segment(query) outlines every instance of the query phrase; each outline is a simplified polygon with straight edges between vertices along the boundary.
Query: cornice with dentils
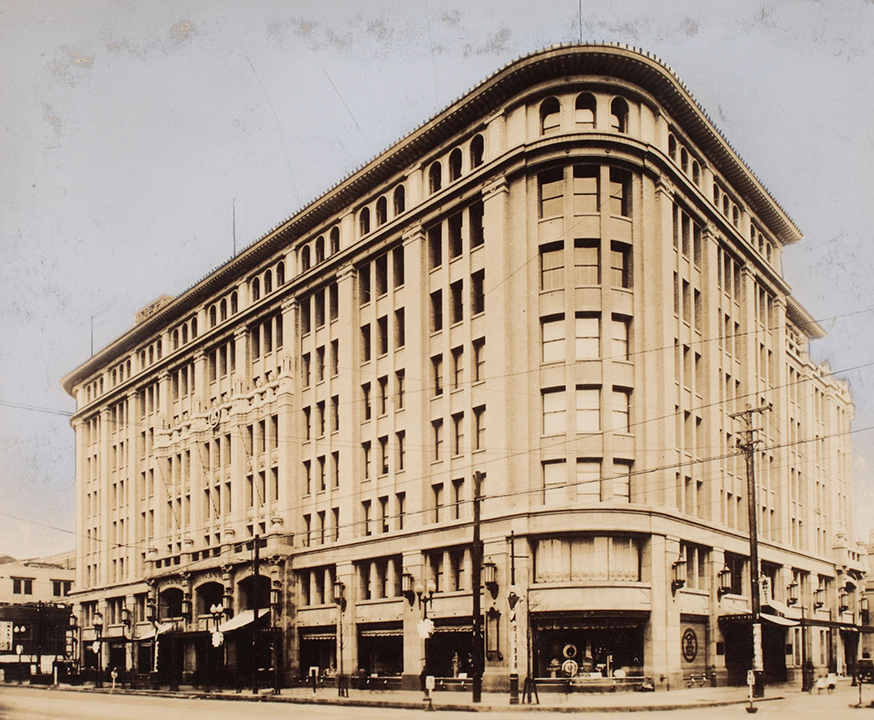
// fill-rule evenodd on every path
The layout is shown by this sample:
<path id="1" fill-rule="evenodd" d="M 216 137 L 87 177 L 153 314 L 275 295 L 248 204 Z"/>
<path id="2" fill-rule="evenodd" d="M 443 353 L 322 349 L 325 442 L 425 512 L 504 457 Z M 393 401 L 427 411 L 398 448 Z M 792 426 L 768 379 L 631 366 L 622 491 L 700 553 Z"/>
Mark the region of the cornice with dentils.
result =
<path id="1" fill-rule="evenodd" d="M 373 188 L 397 176 L 444 143 L 474 126 L 530 86 L 573 75 L 596 75 L 628 81 L 648 91 L 706 155 L 719 171 L 784 245 L 798 241 L 802 235 L 797 227 L 726 139 L 673 70 L 654 55 L 621 43 L 556 45 L 508 63 L 410 133 L 274 227 L 220 267 L 212 271 L 155 314 L 139 324 L 62 379 L 63 388 L 71 395 L 73 387 L 153 337 L 156 333 L 223 290 L 234 280 L 254 269 L 295 240 L 357 202 Z"/>

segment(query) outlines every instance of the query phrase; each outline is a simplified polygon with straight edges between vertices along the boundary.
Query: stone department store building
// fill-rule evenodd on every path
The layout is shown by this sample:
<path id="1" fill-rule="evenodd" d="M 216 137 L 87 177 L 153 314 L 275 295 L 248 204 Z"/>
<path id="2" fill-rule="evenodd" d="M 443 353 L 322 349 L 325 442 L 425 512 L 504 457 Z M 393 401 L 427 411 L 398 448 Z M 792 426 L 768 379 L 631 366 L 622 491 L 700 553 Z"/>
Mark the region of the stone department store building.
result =
<path id="1" fill-rule="evenodd" d="M 417 687 L 423 668 L 440 679 L 470 674 L 473 475 L 483 472 L 485 688 L 507 688 L 513 641 L 507 597 L 513 571 L 522 603 L 516 606 L 515 644 L 520 675 L 588 682 L 652 679 L 659 690 L 692 681 L 743 682 L 751 657 L 749 541 L 745 465 L 735 446 L 745 427 L 732 412 L 771 404 L 754 418 L 766 679 L 794 679 L 805 658 L 819 670 L 851 671 L 857 656 L 863 550 L 852 541 L 850 430 L 853 408 L 847 384 L 808 357 L 808 343 L 825 333 L 793 297 L 781 274 L 782 252 L 802 234 L 667 66 L 646 52 L 613 44 L 557 46 L 512 62 L 180 295 L 162 298 L 138 314 L 134 327 L 66 376 L 63 386 L 76 400 L 78 559 L 76 605 L 84 664 L 123 668 L 181 681 L 219 683 L 273 666 L 283 683 L 316 672 L 370 675 L 372 686 Z M 425 612 L 435 626 L 426 642 L 417 630 Z M 257 577 L 254 536 L 260 537 Z"/>

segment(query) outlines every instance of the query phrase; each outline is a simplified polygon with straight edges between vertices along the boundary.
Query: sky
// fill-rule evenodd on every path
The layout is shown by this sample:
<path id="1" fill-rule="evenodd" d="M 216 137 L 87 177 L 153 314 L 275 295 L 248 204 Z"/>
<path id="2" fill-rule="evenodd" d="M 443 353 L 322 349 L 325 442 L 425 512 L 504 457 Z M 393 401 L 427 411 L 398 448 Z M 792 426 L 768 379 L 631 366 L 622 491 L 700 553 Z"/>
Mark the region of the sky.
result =
<path id="1" fill-rule="evenodd" d="M 806 236 L 784 255 L 784 273 L 796 297 L 830 334 L 812 345 L 812 354 L 850 383 L 857 409 L 854 426 L 855 538 L 866 539 L 874 526 L 874 300 L 871 296 L 874 243 L 868 239 L 874 213 L 874 2 L 863 0 L 694 1 L 484 0 L 233 1 L 1 0 L 0 13 L 0 552 L 21 558 L 41 556 L 75 547 L 75 458 L 69 416 L 75 405 L 60 386 L 61 378 L 132 326 L 135 312 L 163 294 L 177 295 L 499 68 L 518 57 L 557 43 L 607 41 L 627 43 L 653 53 L 675 70 L 720 129 Z"/>

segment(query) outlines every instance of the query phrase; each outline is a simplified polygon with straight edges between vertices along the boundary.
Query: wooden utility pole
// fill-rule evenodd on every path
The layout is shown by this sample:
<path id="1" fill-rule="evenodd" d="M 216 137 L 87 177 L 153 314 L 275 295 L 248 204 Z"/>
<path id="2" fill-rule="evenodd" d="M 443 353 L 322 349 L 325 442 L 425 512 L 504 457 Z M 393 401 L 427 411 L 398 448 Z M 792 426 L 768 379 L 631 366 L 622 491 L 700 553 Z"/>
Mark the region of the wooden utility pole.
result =
<path id="1" fill-rule="evenodd" d="M 757 527 L 758 513 L 757 490 L 755 478 L 755 451 L 760 441 L 754 437 L 755 433 L 752 422 L 753 415 L 769 411 L 773 405 L 769 404 L 754 408 L 747 406 L 746 410 L 731 414 L 730 417 L 743 420 L 745 427 L 742 439 L 738 439 L 737 444 L 744 456 L 746 464 L 750 554 L 751 602 L 752 615 L 753 669 L 754 677 L 753 696 L 759 698 L 764 697 L 763 660 L 762 641 L 760 572 L 758 553 L 758 538 Z"/>
<path id="2" fill-rule="evenodd" d="M 484 670 L 483 636 L 481 618 L 481 574 L 483 559 L 483 545 L 480 534 L 481 492 L 481 483 L 486 474 L 475 470 L 473 480 L 473 536 L 471 554 L 472 568 L 471 575 L 472 597 L 472 661 L 473 665 L 472 700 L 475 704 L 481 702 L 482 690 L 482 678 Z"/>
<path id="3" fill-rule="evenodd" d="M 252 583 L 253 603 L 254 620 L 252 626 L 253 630 L 252 639 L 252 692 L 257 695 L 259 691 L 258 672 L 258 642 L 260 630 L 258 626 L 259 606 L 259 567 L 260 563 L 259 548 L 259 535 L 255 533 L 254 540 L 253 585 Z"/>

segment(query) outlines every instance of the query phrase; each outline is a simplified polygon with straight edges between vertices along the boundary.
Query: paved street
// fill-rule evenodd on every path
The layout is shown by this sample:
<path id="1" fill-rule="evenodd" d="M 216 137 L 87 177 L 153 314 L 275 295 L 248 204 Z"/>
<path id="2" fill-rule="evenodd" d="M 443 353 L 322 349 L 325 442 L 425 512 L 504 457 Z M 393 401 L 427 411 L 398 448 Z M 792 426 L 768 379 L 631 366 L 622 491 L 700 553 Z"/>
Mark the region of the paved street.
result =
<path id="1" fill-rule="evenodd" d="M 9 686 L 1 686 L 0 691 L 0 720 L 146 720 L 220 720 L 243 717 L 256 720 L 286 719 L 291 716 L 318 719 L 348 718 L 389 720 L 405 718 L 423 711 L 406 708 L 302 704 L 283 702 L 254 702 L 250 700 L 203 699 L 189 696 L 174 697 L 140 696 Z M 834 694 L 814 695 L 802 694 L 792 688 L 769 688 L 769 697 L 784 697 L 758 703 L 758 718 L 836 720 L 843 718 L 874 718 L 874 709 L 850 707 L 858 701 L 858 691 L 843 680 Z M 647 717 L 656 720 L 679 718 L 698 719 L 704 714 L 710 720 L 727 720 L 747 717 L 743 704 L 714 707 L 694 707 L 698 703 L 721 700 L 720 693 L 691 690 L 649 696 L 649 703 L 673 703 L 690 707 L 648 711 Z M 616 702 L 616 696 L 590 696 L 573 703 L 565 702 L 553 707 L 536 708 L 536 718 L 567 717 L 569 709 L 585 712 L 585 718 L 616 718 L 617 711 L 640 709 L 644 704 L 638 694 L 627 698 L 627 708 Z M 503 710 L 477 713 L 476 717 L 484 719 L 518 717 L 520 712 L 530 715 L 524 708 L 507 708 Z M 470 711 L 446 709 L 444 693 L 437 705 L 442 719 L 471 718 Z M 401 696 L 389 694 L 373 699 L 391 701 L 393 697 L 409 702 L 419 694 L 405 693 Z M 866 686 L 863 690 L 863 701 L 866 705 L 874 699 L 874 687 Z M 737 696 L 731 689 L 721 689 L 723 700 Z M 498 697 L 483 697 L 490 702 L 497 705 Z M 470 696 L 458 696 L 457 701 L 468 701 Z"/>

